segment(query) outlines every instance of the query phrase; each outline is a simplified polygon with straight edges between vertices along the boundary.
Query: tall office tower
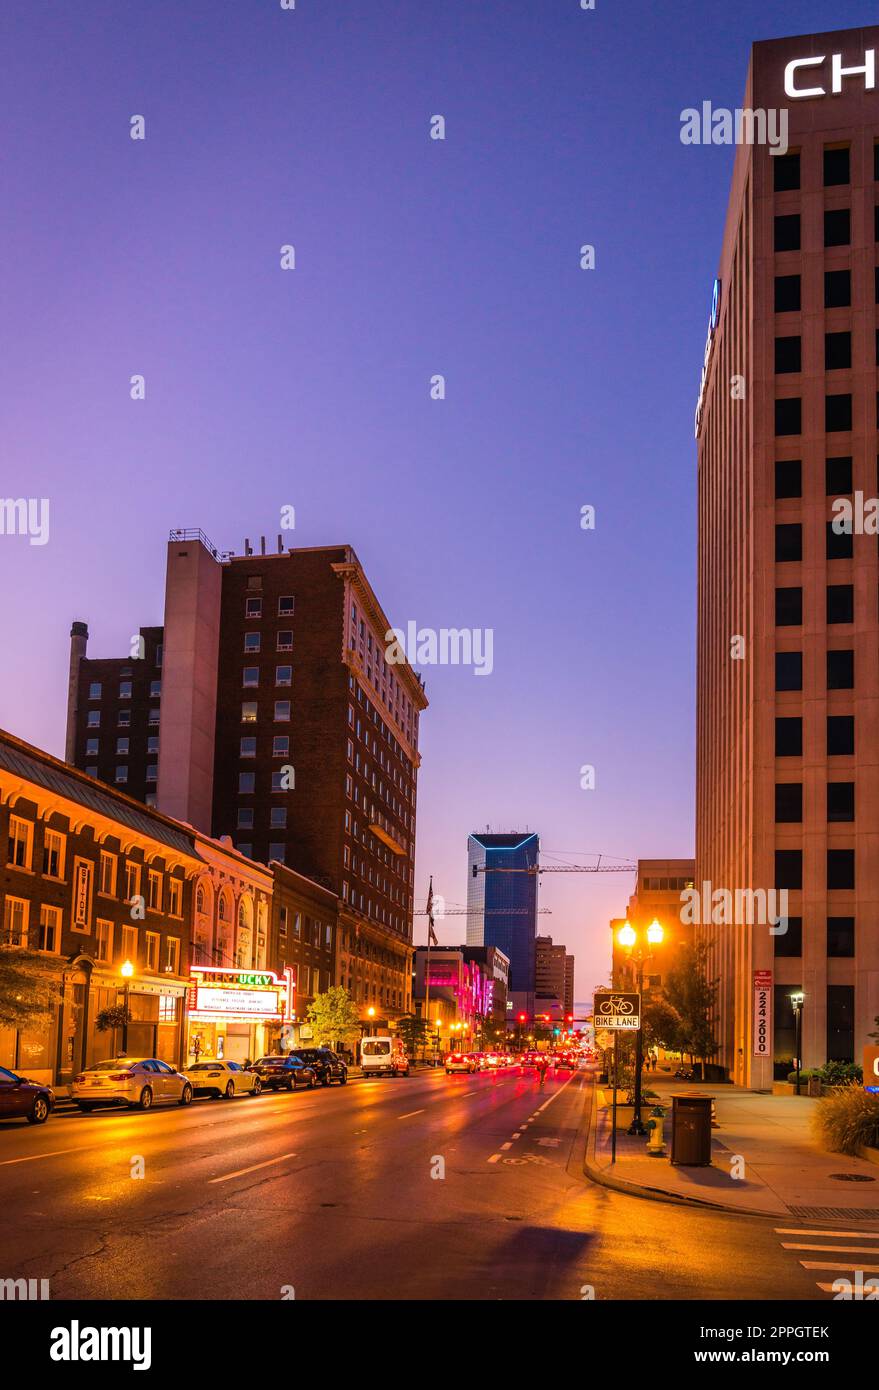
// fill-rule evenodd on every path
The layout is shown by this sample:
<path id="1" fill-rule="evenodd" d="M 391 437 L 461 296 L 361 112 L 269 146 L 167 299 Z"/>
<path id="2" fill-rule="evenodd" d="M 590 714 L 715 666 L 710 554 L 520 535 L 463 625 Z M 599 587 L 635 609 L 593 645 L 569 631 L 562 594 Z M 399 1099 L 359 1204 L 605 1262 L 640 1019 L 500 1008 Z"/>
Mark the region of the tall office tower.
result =
<path id="1" fill-rule="evenodd" d="M 568 954 L 565 960 L 565 987 L 564 1010 L 566 1016 L 574 1014 L 574 993 L 575 959 L 574 955 Z"/>
<path id="2" fill-rule="evenodd" d="M 510 960 L 510 997 L 514 1012 L 532 1013 L 534 1008 L 537 898 L 537 869 L 539 861 L 539 836 L 535 833 L 486 834 L 471 834 L 468 839 L 467 945 L 496 945 Z"/>
<path id="3" fill-rule="evenodd" d="M 567 953 L 564 944 L 555 944 L 551 936 L 537 935 L 535 941 L 535 1011 L 536 1015 L 547 1014 L 554 1023 L 560 1022 L 564 1017 L 567 980 Z"/>
<path id="4" fill-rule="evenodd" d="M 156 800 L 160 809 L 215 836 L 230 835 L 239 851 L 262 862 L 278 861 L 332 889 L 340 898 L 336 977 L 379 1025 L 408 1010 L 411 991 L 412 923 L 419 714 L 428 705 L 422 682 L 408 664 L 385 661 L 388 621 L 352 548 L 343 546 L 282 551 L 236 556 L 216 550 L 201 532 L 174 531 L 168 544 Z M 77 650 L 76 719 L 85 731 L 76 741 L 76 766 L 85 766 L 90 669 Z M 132 704 L 130 739 L 140 738 L 157 708 L 144 699 L 137 728 Z M 89 763 L 99 778 L 112 773 L 114 755 L 108 750 Z M 116 736 L 103 718 L 99 738 Z"/>
<path id="5" fill-rule="evenodd" d="M 879 234 L 879 111 L 875 58 L 879 27 L 757 43 L 753 48 L 743 105 L 750 113 L 787 111 L 788 152 L 776 154 L 768 143 L 738 145 L 696 415 L 698 446 L 698 656 L 696 884 L 712 974 L 721 978 L 717 1024 L 719 1059 L 737 1082 L 764 1088 L 789 1071 L 796 1046 L 794 997 L 802 993 L 802 1062 L 808 1068 L 831 1058 L 857 1059 L 879 1009 L 879 889 L 877 753 L 879 726 L 879 561 L 876 536 L 859 533 L 858 496 L 874 497 L 877 484 L 877 238 Z M 845 504 L 855 505 L 854 533 L 837 533 L 830 525 Z M 771 929 L 784 904 L 768 896 L 773 889 L 789 893 L 787 930 Z M 749 895 L 725 909 L 717 890 Z"/>

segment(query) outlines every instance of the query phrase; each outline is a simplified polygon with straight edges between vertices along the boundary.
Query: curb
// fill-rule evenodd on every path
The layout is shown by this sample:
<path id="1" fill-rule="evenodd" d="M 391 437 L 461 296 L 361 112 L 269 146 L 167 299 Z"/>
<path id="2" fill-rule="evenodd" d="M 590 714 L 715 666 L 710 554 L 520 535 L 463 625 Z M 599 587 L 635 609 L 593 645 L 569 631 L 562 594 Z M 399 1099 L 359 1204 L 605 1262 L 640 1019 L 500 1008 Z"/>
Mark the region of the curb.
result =
<path id="1" fill-rule="evenodd" d="M 660 1202 L 744 1217 L 755 1217 L 777 1220 L 781 1217 L 788 1218 L 791 1213 L 787 1210 L 777 1212 L 744 1208 L 710 1200 L 671 1192 L 666 1189 L 650 1187 L 611 1175 L 595 1162 L 595 1154 L 597 1099 L 597 1088 L 594 1088 L 589 1120 L 589 1128 L 583 1162 L 584 1174 L 595 1184 L 629 1195 Z"/>

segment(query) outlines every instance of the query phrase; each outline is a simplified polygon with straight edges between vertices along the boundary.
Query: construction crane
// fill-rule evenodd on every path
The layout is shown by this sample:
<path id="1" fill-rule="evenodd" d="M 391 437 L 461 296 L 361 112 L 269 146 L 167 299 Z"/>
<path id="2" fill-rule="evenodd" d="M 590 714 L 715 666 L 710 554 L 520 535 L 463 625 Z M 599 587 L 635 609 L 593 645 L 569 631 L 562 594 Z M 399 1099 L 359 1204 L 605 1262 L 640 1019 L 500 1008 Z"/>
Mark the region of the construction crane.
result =
<path id="1" fill-rule="evenodd" d="M 455 915 L 477 915 L 481 917 L 487 915 L 530 915 L 530 908 L 490 909 L 484 910 L 476 908 L 472 909 L 465 907 L 456 907 L 428 913 L 428 909 L 417 909 L 413 911 L 413 916 L 423 916 L 434 915 L 440 918 Z M 537 908 L 537 915 L 552 915 L 552 909 L 544 908 Z"/>
<path id="2" fill-rule="evenodd" d="M 516 867 L 491 866 L 474 864 L 472 868 L 472 877 L 476 878 L 479 873 L 501 873 L 537 875 L 548 873 L 637 873 L 637 865 L 630 863 L 616 863 L 602 864 L 600 854 L 596 865 L 559 865 Z"/>

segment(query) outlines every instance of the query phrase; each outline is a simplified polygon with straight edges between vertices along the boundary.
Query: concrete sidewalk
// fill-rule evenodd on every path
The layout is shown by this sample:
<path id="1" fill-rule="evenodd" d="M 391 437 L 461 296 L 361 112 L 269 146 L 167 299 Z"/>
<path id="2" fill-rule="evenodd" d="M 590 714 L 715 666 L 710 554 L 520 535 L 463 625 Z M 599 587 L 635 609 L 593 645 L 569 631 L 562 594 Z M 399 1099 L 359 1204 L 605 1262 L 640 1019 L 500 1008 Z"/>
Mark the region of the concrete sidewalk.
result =
<path id="1" fill-rule="evenodd" d="M 610 1109 L 599 1104 L 604 1094 L 596 1086 L 584 1166 L 588 1177 L 605 1185 L 646 1196 L 697 1203 L 739 1213 L 803 1219 L 861 1221 L 879 1227 L 879 1164 L 822 1150 L 811 1134 L 811 1118 L 819 1100 L 805 1097 L 765 1095 L 732 1086 L 688 1085 L 652 1074 L 645 1081 L 645 1088 L 657 1092 L 664 1109 L 666 1149 L 670 1151 L 672 1095 L 702 1094 L 715 1096 L 718 1125 L 712 1132 L 712 1163 L 710 1167 L 672 1167 L 668 1157 L 649 1157 L 645 1139 L 627 1135 L 618 1118 L 616 1163 L 610 1164 Z M 645 1123 L 655 1100 L 642 1110 Z M 624 1112 L 627 1125 L 632 1112 Z"/>

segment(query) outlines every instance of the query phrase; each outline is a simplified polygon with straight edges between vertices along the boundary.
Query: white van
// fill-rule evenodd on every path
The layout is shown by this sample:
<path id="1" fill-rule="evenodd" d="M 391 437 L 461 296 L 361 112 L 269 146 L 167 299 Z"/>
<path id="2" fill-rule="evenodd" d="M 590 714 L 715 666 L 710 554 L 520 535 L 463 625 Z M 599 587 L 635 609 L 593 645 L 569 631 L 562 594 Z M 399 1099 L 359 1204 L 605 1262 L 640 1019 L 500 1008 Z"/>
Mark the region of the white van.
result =
<path id="1" fill-rule="evenodd" d="M 364 1037 L 361 1044 L 361 1067 L 364 1076 L 374 1075 L 409 1076 L 410 1066 L 402 1038 L 389 1036 Z"/>

